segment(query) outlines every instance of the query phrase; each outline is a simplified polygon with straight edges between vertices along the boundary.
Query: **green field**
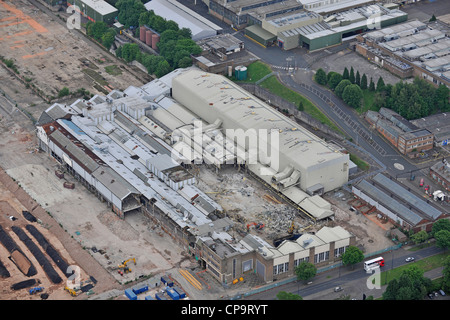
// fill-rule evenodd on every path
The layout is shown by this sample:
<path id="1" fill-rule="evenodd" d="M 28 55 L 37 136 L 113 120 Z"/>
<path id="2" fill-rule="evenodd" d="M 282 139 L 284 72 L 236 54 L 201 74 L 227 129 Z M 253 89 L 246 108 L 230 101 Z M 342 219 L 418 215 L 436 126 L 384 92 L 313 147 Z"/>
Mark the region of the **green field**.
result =
<path id="1" fill-rule="evenodd" d="M 400 267 L 385 271 L 381 272 L 381 285 L 387 285 L 391 280 L 400 276 L 402 272 L 410 267 L 410 266 L 415 265 L 420 269 L 426 272 L 439 267 L 442 267 L 445 259 L 449 256 L 449 252 L 445 252 L 440 254 L 439 254 L 407 264 Z"/>
<path id="2" fill-rule="evenodd" d="M 273 93 L 298 106 L 300 102 L 302 102 L 304 109 L 303 111 L 322 123 L 328 126 L 335 131 L 341 133 L 340 129 L 325 116 L 312 102 L 303 96 L 296 92 L 288 88 L 281 83 L 276 76 L 271 76 L 262 82 L 260 85 L 264 88 Z"/>
<path id="3" fill-rule="evenodd" d="M 256 61 L 251 64 L 247 67 L 247 79 L 245 80 L 236 80 L 234 73 L 229 79 L 236 82 L 253 83 L 257 82 L 259 80 L 272 72 L 270 66 L 260 61 Z"/>

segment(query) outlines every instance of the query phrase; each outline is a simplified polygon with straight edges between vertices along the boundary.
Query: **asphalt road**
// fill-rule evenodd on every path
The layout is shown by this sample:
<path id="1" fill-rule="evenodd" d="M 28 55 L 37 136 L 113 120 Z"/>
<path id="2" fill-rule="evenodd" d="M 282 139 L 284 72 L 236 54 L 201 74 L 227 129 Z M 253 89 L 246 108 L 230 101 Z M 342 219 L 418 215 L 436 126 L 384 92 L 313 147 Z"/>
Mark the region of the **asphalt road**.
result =
<path id="1" fill-rule="evenodd" d="M 358 145 L 384 165 L 387 171 L 394 176 L 400 173 L 418 169 L 418 167 L 405 159 L 386 141 L 375 132 L 371 130 L 363 119 L 350 107 L 345 104 L 330 91 L 316 84 L 312 79 L 313 73 L 309 70 L 298 70 L 293 73 L 283 70 L 279 72 L 279 79 L 287 86 L 305 96 L 312 102 L 330 119 L 349 137 Z"/>
<path id="2" fill-rule="evenodd" d="M 363 292 L 367 296 L 372 295 L 375 299 L 381 296 L 387 286 L 384 286 L 380 289 L 367 287 L 367 281 L 372 274 L 365 273 L 362 262 L 355 265 L 353 269 L 349 267 L 341 267 L 317 275 L 312 280 L 312 284 L 308 285 L 296 281 L 256 294 L 247 296 L 244 300 L 271 300 L 275 299 L 278 292 L 283 291 L 299 294 L 305 300 L 333 300 L 344 294 L 361 301 Z M 400 249 L 382 254 L 385 260 L 385 265 L 380 271 L 385 271 L 407 264 L 405 261 L 406 257 L 413 256 L 416 261 L 442 252 L 444 249 L 440 249 L 435 246 L 431 246 L 412 253 L 408 252 L 404 249 Z M 438 268 L 425 273 L 425 276 L 431 279 L 438 277 L 442 275 L 442 268 Z M 334 288 L 339 286 L 345 289 L 341 292 L 335 293 Z M 410 265 L 415 262 L 409 262 Z"/>

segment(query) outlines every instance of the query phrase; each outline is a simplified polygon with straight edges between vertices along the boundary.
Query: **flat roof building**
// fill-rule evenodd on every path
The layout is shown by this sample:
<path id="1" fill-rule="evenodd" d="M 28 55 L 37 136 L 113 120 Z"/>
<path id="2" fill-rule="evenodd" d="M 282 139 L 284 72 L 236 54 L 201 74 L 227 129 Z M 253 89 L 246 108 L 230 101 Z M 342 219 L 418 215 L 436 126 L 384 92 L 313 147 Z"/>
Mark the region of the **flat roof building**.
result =
<path id="1" fill-rule="evenodd" d="M 67 0 L 68 6 L 77 6 L 82 15 L 86 17 L 91 21 L 95 22 L 100 21 L 104 22 L 108 24 L 112 24 L 117 16 L 118 14 L 118 9 L 111 5 L 107 2 L 103 0 Z"/>

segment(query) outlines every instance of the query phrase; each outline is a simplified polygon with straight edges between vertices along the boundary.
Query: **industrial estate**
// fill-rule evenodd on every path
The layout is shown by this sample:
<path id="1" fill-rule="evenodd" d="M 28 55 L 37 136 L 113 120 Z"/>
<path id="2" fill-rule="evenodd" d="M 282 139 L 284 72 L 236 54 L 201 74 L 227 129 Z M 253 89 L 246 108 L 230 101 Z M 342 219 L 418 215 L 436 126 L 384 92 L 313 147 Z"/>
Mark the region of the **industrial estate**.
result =
<path id="1" fill-rule="evenodd" d="M 178 300 L 251 299 L 262 292 L 270 292 L 265 298 L 276 299 L 279 292 L 289 291 L 307 299 L 338 299 L 343 286 L 348 300 L 362 293 L 356 283 L 365 283 L 370 272 L 389 263 L 385 254 L 395 254 L 405 264 L 406 247 L 427 242 L 427 248 L 444 248 L 424 256 L 439 254 L 441 266 L 447 258 L 450 229 L 436 237 L 438 227 L 445 229 L 450 218 L 449 110 L 449 14 L 423 18 L 414 1 L 334 0 L 267 1 L 85 0 L 0 0 L 1 78 L 0 225 L 0 295 L 1 299 Z M 343 70 L 335 61 L 351 55 L 347 69 L 366 70 L 371 81 L 384 76 L 392 89 L 397 82 L 414 83 L 420 80 L 434 92 L 439 105 L 433 114 L 408 119 L 391 109 L 373 104 L 361 112 L 349 107 L 318 79 L 320 64 L 331 56 L 335 75 Z M 272 91 L 274 84 L 263 85 L 269 79 L 278 79 L 285 89 L 298 94 L 294 99 Z M 445 299 L 447 276 L 441 273 L 435 286 L 436 298 Z M 347 263 L 345 253 L 356 250 L 362 254 L 359 261 Z M 299 277 L 301 266 L 313 267 L 314 275 L 307 279 Z M 349 283 L 342 277 L 355 271 L 349 264 L 363 272 Z M 308 293 L 307 288 L 314 289 L 315 275 L 328 287 Z M 257 79 L 257 66 L 270 70 Z M 378 85 L 376 99 L 388 98 Z M 72 19 L 80 22 L 80 28 L 67 28 Z M 384 297 L 385 286 L 371 296 Z M 302 104 L 309 104 L 319 112 L 307 111 Z M 128 16 L 131 6 L 142 9 Z M 422 241 L 415 235 L 426 233 Z"/>

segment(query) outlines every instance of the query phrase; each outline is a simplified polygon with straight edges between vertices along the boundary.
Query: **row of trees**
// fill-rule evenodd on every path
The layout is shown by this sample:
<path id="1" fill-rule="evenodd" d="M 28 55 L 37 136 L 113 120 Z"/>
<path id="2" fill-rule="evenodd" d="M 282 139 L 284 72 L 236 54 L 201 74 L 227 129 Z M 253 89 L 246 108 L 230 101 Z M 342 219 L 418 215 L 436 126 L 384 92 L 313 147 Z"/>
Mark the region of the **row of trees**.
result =
<path id="1" fill-rule="evenodd" d="M 115 5 L 119 11 L 118 19 L 127 29 L 131 26 L 136 27 L 135 35 L 139 38 L 140 26 L 146 25 L 161 35 L 157 46 L 159 50 L 159 56 L 147 54 L 140 51 L 139 45 L 133 44 L 126 44 L 116 50 L 116 55 L 128 62 L 135 60 L 143 64 L 149 73 L 160 77 L 177 68 L 185 68 L 192 65 L 191 55 L 196 55 L 201 53 L 201 48 L 191 39 L 192 33 L 189 28 L 180 28 L 178 24 L 172 20 L 167 20 L 160 16 L 155 14 L 153 10 L 147 11 L 140 0 L 118 0 Z"/>
<path id="2" fill-rule="evenodd" d="M 114 28 L 110 28 L 106 23 L 101 21 L 95 22 L 89 21 L 86 25 L 86 34 L 100 42 L 105 48 L 109 50 L 114 42 L 116 31 Z"/>
<path id="3" fill-rule="evenodd" d="M 354 108 L 358 108 L 362 106 L 364 96 L 363 92 L 367 90 L 374 93 L 372 109 L 378 110 L 382 107 L 391 109 L 405 118 L 409 120 L 420 118 L 439 112 L 445 112 L 450 111 L 449 94 L 450 90 L 445 85 L 441 85 L 436 88 L 425 80 L 416 77 L 411 84 L 401 81 L 393 85 L 385 83 L 382 77 L 378 77 L 376 85 L 371 76 L 370 82 L 365 74 L 360 75 L 359 71 L 354 71 L 353 66 L 349 71 L 346 67 L 342 74 L 332 71 L 330 71 L 327 75 L 323 69 L 318 69 L 315 76 L 315 81 L 322 85 L 326 85 L 348 104 Z"/>

